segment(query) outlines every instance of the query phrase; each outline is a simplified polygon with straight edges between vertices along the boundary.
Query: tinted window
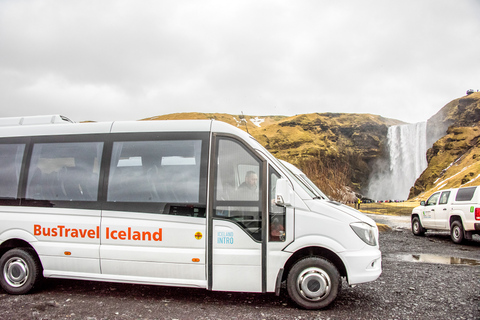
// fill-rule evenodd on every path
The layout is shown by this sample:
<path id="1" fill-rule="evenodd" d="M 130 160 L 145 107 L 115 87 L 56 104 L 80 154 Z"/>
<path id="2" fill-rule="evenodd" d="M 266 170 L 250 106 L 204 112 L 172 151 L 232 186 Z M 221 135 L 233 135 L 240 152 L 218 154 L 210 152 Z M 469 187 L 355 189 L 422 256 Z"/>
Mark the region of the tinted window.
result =
<path id="1" fill-rule="evenodd" d="M 202 140 L 172 140 L 170 141 L 137 141 L 115 142 L 113 145 L 112 158 L 110 166 L 107 201 L 112 202 L 138 202 L 187 203 L 199 203 L 201 196 L 205 191 L 205 187 L 201 181 L 201 162 Z"/>
<path id="2" fill-rule="evenodd" d="M 468 188 L 462 188 L 458 190 L 455 200 L 458 201 L 470 201 L 473 197 L 474 194 L 477 187 L 470 187 Z"/>
<path id="3" fill-rule="evenodd" d="M 73 142 L 71 143 L 38 143 L 34 145 L 29 170 L 26 193 L 26 198 L 33 200 L 68 201 L 96 201 L 98 197 L 99 171 L 103 147 L 103 142 Z"/>
<path id="4" fill-rule="evenodd" d="M 215 216 L 235 221 L 239 225 L 256 240 L 261 240 L 262 234 L 262 195 L 261 191 L 262 185 L 262 170 L 261 161 L 253 154 L 241 144 L 231 139 L 219 139 L 216 161 L 217 165 L 215 189 L 215 199 L 214 212 Z"/>
<path id="5" fill-rule="evenodd" d="M 0 144 L 0 198 L 5 199 L 13 199 L 17 198 L 17 193 L 21 166 L 25 148 L 25 144 Z"/>
<path id="6" fill-rule="evenodd" d="M 285 215 L 286 211 L 285 207 L 277 206 L 275 203 L 276 187 L 276 183 L 280 176 L 274 169 L 270 167 L 270 177 L 269 200 L 269 241 L 285 241 L 286 235 L 285 230 Z"/>

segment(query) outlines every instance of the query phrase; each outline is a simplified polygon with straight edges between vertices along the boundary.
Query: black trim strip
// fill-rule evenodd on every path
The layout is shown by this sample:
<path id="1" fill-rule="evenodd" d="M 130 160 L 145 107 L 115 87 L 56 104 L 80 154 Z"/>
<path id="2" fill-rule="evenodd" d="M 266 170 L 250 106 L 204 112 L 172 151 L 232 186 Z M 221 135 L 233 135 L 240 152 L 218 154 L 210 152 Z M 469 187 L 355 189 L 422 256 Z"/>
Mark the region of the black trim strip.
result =
<path id="1" fill-rule="evenodd" d="M 213 133 L 211 136 L 210 146 L 211 144 L 211 151 L 210 153 L 211 157 L 209 165 L 210 169 L 210 174 L 209 178 L 210 184 L 210 191 L 208 197 L 209 209 L 207 213 L 207 231 L 208 235 L 207 248 L 207 263 L 208 267 L 207 274 L 207 289 L 212 291 L 213 287 L 213 215 L 213 211 L 214 191 L 216 179 L 216 167 L 215 165 L 217 157 L 218 150 L 217 145 L 217 134 Z"/>
<path id="2" fill-rule="evenodd" d="M 32 143 L 30 138 L 28 138 L 26 142 L 26 145 L 22 162 L 21 170 L 19 180 L 18 197 L 20 200 L 19 202 L 20 206 L 23 205 L 23 200 L 25 196 L 26 192 L 27 181 L 28 173 L 28 169 L 33 148 L 33 143 Z"/>
<path id="3" fill-rule="evenodd" d="M 262 209 L 263 207 L 262 214 L 262 253 L 261 251 L 262 259 L 262 292 L 265 293 L 267 289 L 267 259 L 268 227 L 268 201 L 269 175 L 268 165 L 267 161 L 260 157 L 259 158 L 263 160 L 263 172 L 262 195 Z"/>

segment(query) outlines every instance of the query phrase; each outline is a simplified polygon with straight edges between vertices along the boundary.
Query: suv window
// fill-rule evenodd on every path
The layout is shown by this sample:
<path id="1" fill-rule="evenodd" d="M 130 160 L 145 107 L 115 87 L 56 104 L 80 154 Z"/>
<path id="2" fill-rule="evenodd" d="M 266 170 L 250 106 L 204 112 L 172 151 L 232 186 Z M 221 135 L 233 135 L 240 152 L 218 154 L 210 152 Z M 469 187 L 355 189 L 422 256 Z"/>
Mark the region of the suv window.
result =
<path id="1" fill-rule="evenodd" d="M 436 193 L 432 195 L 427 201 L 426 206 L 432 206 L 437 204 L 437 201 L 440 195 L 440 193 Z"/>
<path id="2" fill-rule="evenodd" d="M 477 187 L 469 187 L 467 188 L 463 188 L 459 189 L 456 196 L 455 201 L 470 201 L 473 197 L 474 194 Z"/>
<path id="3" fill-rule="evenodd" d="M 446 192 L 442 192 L 442 194 L 440 198 L 439 204 L 447 204 L 448 202 L 449 196 L 451 192 L 449 191 L 444 191 Z"/>

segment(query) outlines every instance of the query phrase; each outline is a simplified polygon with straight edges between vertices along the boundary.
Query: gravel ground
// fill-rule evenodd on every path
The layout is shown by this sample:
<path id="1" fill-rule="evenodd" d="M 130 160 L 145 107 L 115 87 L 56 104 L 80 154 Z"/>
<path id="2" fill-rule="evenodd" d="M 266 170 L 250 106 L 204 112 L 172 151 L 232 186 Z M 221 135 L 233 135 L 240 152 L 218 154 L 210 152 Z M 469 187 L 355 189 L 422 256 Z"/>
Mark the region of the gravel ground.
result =
<path id="1" fill-rule="evenodd" d="M 64 280 L 48 280 L 37 292 L 22 296 L 12 296 L 0 291 L 0 319 L 206 319 L 437 319 L 480 319 L 480 238 L 476 236 L 473 240 L 461 245 L 455 245 L 450 241 L 448 233 L 429 233 L 424 237 L 414 237 L 407 228 L 392 225 L 393 229 L 380 234 L 380 243 L 383 256 L 383 273 L 377 281 L 348 288 L 345 282 L 342 290 L 336 301 L 327 309 L 316 311 L 299 310 L 287 297 L 284 289 L 279 298 L 272 294 L 257 294 L 210 292 L 205 290 Z M 448 259 L 432 263 L 415 262 L 419 259 L 430 258 L 427 254 Z"/>

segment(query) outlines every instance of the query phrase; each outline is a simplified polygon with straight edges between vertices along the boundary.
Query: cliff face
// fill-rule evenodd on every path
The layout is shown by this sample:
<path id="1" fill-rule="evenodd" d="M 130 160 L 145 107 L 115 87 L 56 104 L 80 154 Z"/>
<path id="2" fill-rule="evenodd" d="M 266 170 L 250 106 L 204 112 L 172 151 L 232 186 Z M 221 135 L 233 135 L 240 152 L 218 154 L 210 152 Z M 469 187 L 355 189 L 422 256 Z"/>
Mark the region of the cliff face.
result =
<path id="1" fill-rule="evenodd" d="M 292 163 L 302 169 L 325 192 L 336 199 L 346 201 L 354 199 L 353 191 L 359 191 L 367 182 L 371 169 L 372 160 L 382 155 L 389 125 L 400 122 L 383 118 L 378 116 L 361 114 L 342 114 L 327 113 L 323 114 L 305 114 L 288 118 L 251 133 L 276 157 Z"/>
<path id="2" fill-rule="evenodd" d="M 433 128 L 436 130 L 446 130 L 446 135 L 433 143 L 433 147 L 428 150 L 427 155 L 428 167 L 417 180 L 410 191 L 409 199 L 421 200 L 425 199 L 434 192 L 441 189 L 468 186 L 480 185 L 480 91 L 452 101 L 445 106 L 435 115 L 428 121 L 429 129 Z"/>

